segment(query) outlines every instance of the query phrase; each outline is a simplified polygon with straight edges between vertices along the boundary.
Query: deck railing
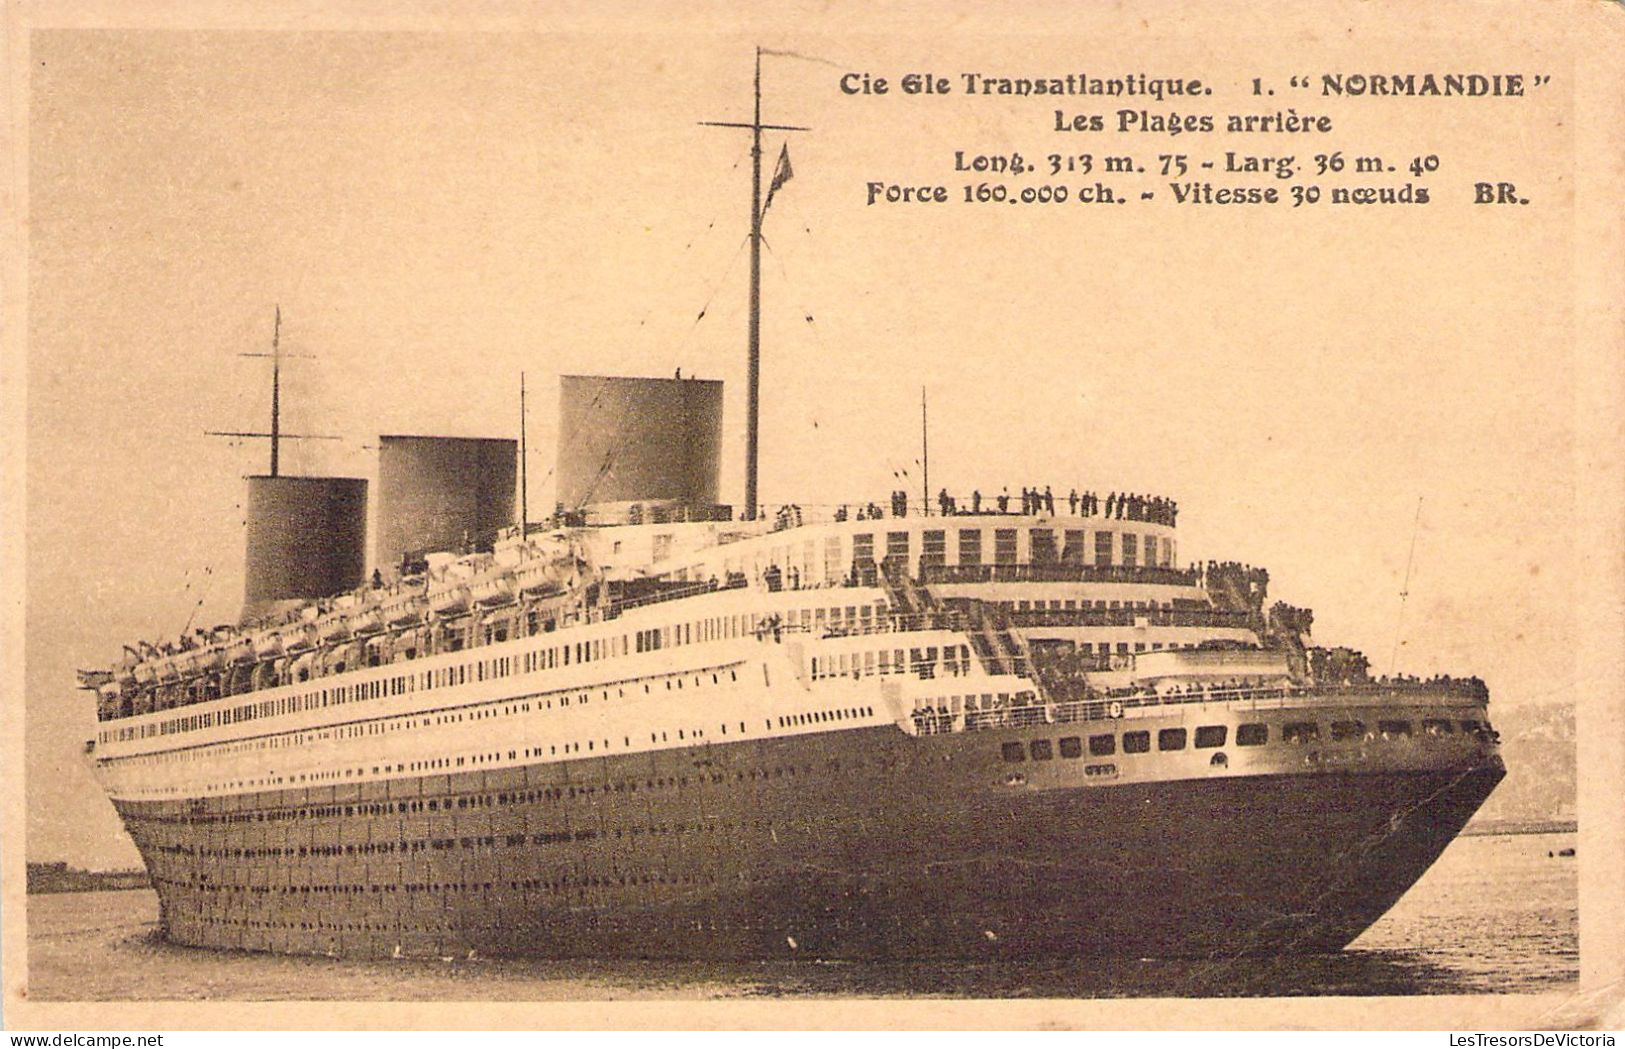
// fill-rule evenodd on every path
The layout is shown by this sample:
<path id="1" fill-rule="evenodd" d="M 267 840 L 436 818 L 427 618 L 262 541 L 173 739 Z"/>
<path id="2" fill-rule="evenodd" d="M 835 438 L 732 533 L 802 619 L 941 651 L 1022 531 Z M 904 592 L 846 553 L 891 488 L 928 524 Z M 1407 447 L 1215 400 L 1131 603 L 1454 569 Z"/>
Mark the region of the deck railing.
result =
<path id="1" fill-rule="evenodd" d="M 1107 695 L 1062 702 L 1021 702 L 985 709 L 967 709 L 955 714 L 939 707 L 915 710 L 909 719 L 916 734 L 925 735 L 1016 727 L 1119 720 L 1141 716 L 1147 711 L 1190 705 L 1244 704 L 1246 709 L 1267 709 L 1308 703 L 1334 706 L 1352 701 L 1364 703 L 1386 697 L 1398 702 L 1423 698 L 1488 700 L 1483 691 L 1460 687 L 1467 682 L 1404 682 L 1353 686 L 1314 687 L 1274 685 L 1158 693 Z"/>
<path id="2" fill-rule="evenodd" d="M 1004 610 L 1011 625 L 1020 628 L 1049 627 L 1132 626 L 1141 625 L 1164 627 L 1219 627 L 1248 628 L 1252 623 L 1252 617 L 1245 611 L 1221 609 L 1139 608 L 1056 609 Z"/>
<path id="3" fill-rule="evenodd" d="M 1037 582 L 1096 582 L 1141 583 L 1197 587 L 1197 575 L 1193 570 L 1159 566 L 1096 565 L 1055 562 L 1047 563 L 987 564 L 979 565 L 921 565 L 921 582 L 927 584 L 1011 583 Z"/>
<path id="4" fill-rule="evenodd" d="M 743 578 L 724 581 L 709 580 L 671 586 L 632 598 L 625 598 L 614 601 L 595 611 L 592 618 L 596 620 L 614 619 L 623 613 L 636 608 L 693 597 L 714 591 L 740 588 L 745 585 Z"/>

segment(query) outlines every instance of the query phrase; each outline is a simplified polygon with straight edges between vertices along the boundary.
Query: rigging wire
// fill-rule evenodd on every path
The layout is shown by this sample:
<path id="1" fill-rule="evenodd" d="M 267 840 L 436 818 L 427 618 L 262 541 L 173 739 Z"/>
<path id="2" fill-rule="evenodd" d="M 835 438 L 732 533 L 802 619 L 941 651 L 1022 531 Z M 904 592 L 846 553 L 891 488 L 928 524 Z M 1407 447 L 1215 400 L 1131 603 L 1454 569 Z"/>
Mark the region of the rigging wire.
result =
<path id="1" fill-rule="evenodd" d="M 1419 496 L 1404 579 L 1400 595 L 1400 600 L 1396 622 L 1395 638 L 1390 661 L 1390 677 L 1397 675 L 1397 658 L 1402 636 L 1402 627 L 1406 602 L 1408 595 L 1423 502 L 1423 497 Z"/>
<path id="2" fill-rule="evenodd" d="M 707 315 L 712 303 L 730 276 L 750 238 L 748 233 L 740 242 L 721 276 L 713 286 L 704 303 L 685 331 L 680 342 L 668 353 L 667 360 L 680 359 L 699 324 Z M 630 436 L 623 432 L 615 440 L 599 469 L 597 476 L 574 508 L 578 510 L 589 503 L 603 480 L 613 475 L 614 461 Z M 602 394 L 594 397 L 591 407 L 596 407 Z"/>
<path id="3" fill-rule="evenodd" d="M 719 205 L 717 211 L 701 230 L 691 235 L 679 255 L 678 264 L 682 263 L 687 254 L 702 237 L 714 229 L 727 207 Z M 643 329 L 657 307 L 657 303 L 651 302 L 636 327 Z M 749 157 L 750 152 L 747 148 L 738 157 L 729 171 L 730 175 L 736 172 L 745 159 Z"/>
<path id="4" fill-rule="evenodd" d="M 204 565 L 203 573 L 206 578 L 206 584 L 203 588 L 197 600 L 192 607 L 181 633 L 184 636 L 190 633 L 198 612 L 203 608 L 211 592 L 215 578 L 211 565 Z"/>
<path id="5" fill-rule="evenodd" d="M 822 333 L 822 328 L 813 312 L 799 299 L 795 299 L 796 304 L 805 324 L 812 332 L 819 354 L 828 359 L 831 355 L 830 348 Z M 771 243 L 764 236 L 763 243 L 787 286 L 792 285 L 784 259 L 772 247 Z M 885 465 L 906 490 L 912 483 L 908 465 L 898 465 L 894 460 Z M 808 237 L 812 235 L 811 227 L 804 222 L 797 223 Z M 809 414 L 808 419 L 814 429 L 820 428 L 816 416 Z M 799 208 L 793 206 L 799 220 L 800 216 Z M 917 459 L 912 462 L 918 466 Z"/>
<path id="6" fill-rule="evenodd" d="M 679 337 L 677 344 L 665 352 L 666 370 L 672 369 L 688 349 L 694 331 L 707 314 L 717 294 L 729 275 L 748 239 L 748 234 L 736 248 L 721 277 L 712 288 L 698 313 Z M 570 451 L 579 439 L 578 435 L 565 435 L 561 433 L 557 439 L 555 464 L 546 470 L 538 487 L 544 487 L 556 472 L 557 457 Z M 718 224 L 726 208 L 720 204 L 716 212 L 702 229 L 690 236 L 678 260 L 680 266 L 694 245 Z M 578 510 L 587 503 L 600 482 L 612 472 L 614 455 L 624 441 L 624 436 L 612 448 L 597 477 L 587 491 L 587 497 L 574 508 Z M 644 330 L 658 305 L 652 301 L 637 325 L 637 329 Z M 730 171 L 731 175 L 751 154 L 747 148 L 739 154 Z M 587 406 L 589 411 L 597 409 L 604 395 L 600 391 Z"/>

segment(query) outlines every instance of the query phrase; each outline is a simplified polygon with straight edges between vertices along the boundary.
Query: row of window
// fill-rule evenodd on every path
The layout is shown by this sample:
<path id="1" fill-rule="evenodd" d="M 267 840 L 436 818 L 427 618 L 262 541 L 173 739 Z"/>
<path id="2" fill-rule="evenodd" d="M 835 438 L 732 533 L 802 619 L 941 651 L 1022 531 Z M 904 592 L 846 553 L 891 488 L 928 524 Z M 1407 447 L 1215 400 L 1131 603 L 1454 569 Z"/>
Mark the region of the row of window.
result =
<path id="1" fill-rule="evenodd" d="M 865 707 L 815 711 L 791 715 L 779 716 L 777 720 L 779 727 L 784 728 L 836 722 L 849 719 L 873 716 L 873 707 Z"/>
<path id="2" fill-rule="evenodd" d="M 635 636 L 617 635 L 534 648 L 519 653 L 466 662 L 416 673 L 401 673 L 368 681 L 336 685 L 206 712 L 185 715 L 151 723 L 102 730 L 100 742 L 122 742 L 193 731 L 362 701 L 451 687 L 621 657 L 635 649 L 640 652 L 683 644 L 753 636 L 766 615 L 744 613 L 714 617 L 637 632 Z M 404 648 L 395 662 L 417 658 L 417 648 Z M 276 688 L 276 682 L 265 682 L 256 688 Z M 505 633 L 490 639 L 492 643 L 505 639 Z M 341 662 L 333 673 L 347 672 Z M 354 666 L 347 670 L 358 671 L 371 668 Z M 832 618 L 838 617 L 840 609 L 831 609 Z M 287 671 L 289 679 L 303 672 Z"/>
<path id="3" fill-rule="evenodd" d="M 172 921 L 195 925 L 238 925 L 251 928 L 348 929 L 359 931 L 374 927 L 364 922 L 328 922 L 318 918 L 283 922 L 195 913 L 196 909 L 208 906 L 207 896 L 289 897 L 467 893 L 485 896 L 501 887 L 492 881 L 458 882 L 408 882 L 322 883 L 295 885 L 255 886 L 224 883 L 200 884 L 162 877 L 153 880 L 167 892 L 186 892 L 194 906 L 189 915 L 178 915 Z M 646 869 L 609 875 L 585 875 L 557 872 L 550 878 L 508 880 L 505 887 L 517 891 L 581 892 L 587 889 L 616 888 L 652 885 L 687 886 L 718 883 L 715 872 L 675 872 Z M 380 923 L 378 929 L 395 930 L 394 924 Z M 234 906 L 223 903 L 214 906 Z"/>
<path id="4" fill-rule="evenodd" d="M 971 668 L 971 649 L 966 645 L 942 646 L 940 665 L 938 647 L 911 648 L 905 661 L 905 649 L 884 649 L 811 657 L 809 666 L 812 679 L 897 675 L 912 673 L 923 679 L 936 678 L 939 664 L 943 675 L 967 675 Z"/>
<path id="5" fill-rule="evenodd" d="M 1137 566 L 1171 566 L 1173 561 L 1173 543 L 1152 534 L 1098 530 L 1093 533 L 1093 561 L 1087 558 L 1087 532 L 1083 529 L 1065 529 L 1059 535 L 1051 528 L 1028 528 L 1028 557 L 1024 563 L 1019 557 L 1017 528 L 994 528 L 993 564 L 1008 565 L 1022 563 L 1043 565 L 1056 563 Z M 958 564 L 971 566 L 984 565 L 983 529 L 963 528 L 957 530 Z M 946 564 L 946 533 L 941 530 L 927 530 L 922 533 L 921 566 Z M 886 533 L 886 558 L 906 561 L 909 557 L 911 534 L 905 530 Z M 860 540 L 866 537 L 855 535 L 854 554 L 861 558 Z"/>
<path id="6" fill-rule="evenodd" d="M 1042 528 L 994 528 L 990 562 L 985 544 L 986 528 L 968 527 L 955 529 L 953 549 L 959 565 L 1076 564 L 1171 567 L 1176 559 L 1173 540 L 1156 534 L 1099 530 Z M 815 540 L 809 539 L 800 544 L 786 544 L 761 551 L 754 566 L 759 573 L 767 563 L 778 564 L 785 571 L 795 570 L 797 577 L 809 584 L 821 576 L 825 585 L 836 585 L 846 578 L 850 566 L 884 559 L 909 563 L 914 534 L 906 529 L 881 533 L 861 532 L 851 535 L 849 557 L 841 536 L 826 537 L 821 558 Z M 946 565 L 950 546 L 948 529 L 927 528 L 920 533 L 920 566 Z M 723 565 L 728 572 L 745 571 L 752 565 L 730 557 Z M 1026 558 L 1022 558 L 1019 535 L 1026 531 Z M 877 537 L 881 543 L 881 557 L 877 557 Z"/>
<path id="7" fill-rule="evenodd" d="M 1413 722 L 1403 719 L 1379 719 L 1371 729 L 1361 720 L 1332 721 L 1330 738 L 1334 741 L 1407 738 L 1412 736 Z M 1193 739 L 1185 727 L 1163 728 L 1156 733 L 1156 750 L 1161 751 L 1182 751 L 1192 742 L 1197 750 L 1224 747 L 1229 735 L 1228 725 L 1197 726 Z M 1109 756 L 1118 753 L 1119 735 L 1112 733 L 1102 733 L 1086 737 L 1064 737 L 1058 740 L 1060 758 L 1074 759 L 1083 757 L 1086 745 L 1089 756 Z M 1002 760 L 1009 762 L 1052 760 L 1056 755 L 1055 744 L 1045 738 L 1024 744 L 1017 740 L 1002 744 Z M 1302 744 L 1321 739 L 1318 722 L 1287 722 L 1281 726 L 1281 743 Z M 1244 747 L 1260 746 L 1269 742 L 1270 726 L 1264 723 L 1246 723 L 1236 726 L 1235 744 Z M 1122 753 L 1135 754 L 1151 752 L 1152 735 L 1148 729 L 1120 733 Z M 1436 737 L 1456 734 L 1456 723 L 1444 718 L 1422 719 L 1422 731 L 1427 735 Z M 1484 731 L 1483 723 L 1476 720 L 1461 720 L 1461 733 L 1474 734 Z"/>
<path id="8" fill-rule="evenodd" d="M 697 687 L 737 682 L 736 668 L 707 668 L 687 675 L 629 679 L 611 683 L 594 690 L 561 690 L 523 695 L 501 702 L 470 706 L 456 710 L 381 717 L 334 727 L 282 733 L 109 760 L 119 767 L 217 761 L 239 753 L 269 749 L 303 749 L 317 743 L 531 712 L 589 703 L 595 690 L 605 700 L 610 700 L 612 688 L 616 697 L 625 698 L 627 688 L 642 683 L 644 694 L 652 694 L 652 683 L 664 682 L 666 691 L 682 690 L 687 683 Z M 201 785 L 205 790 L 320 783 L 366 776 L 366 767 L 333 769 Z M 481 765 L 502 760 L 500 753 L 443 757 L 372 767 L 372 775 L 429 771 Z M 583 752 L 582 741 L 548 744 L 544 755 L 543 744 L 522 750 L 525 758 Z M 678 740 L 704 737 L 704 729 L 673 729 Z M 651 732 L 651 743 L 669 742 L 667 731 Z M 200 788 L 194 784 L 174 786 L 171 793 Z M 585 751 L 597 750 L 597 740 L 586 740 Z M 509 750 L 507 760 L 516 760 L 521 752 Z M 610 740 L 603 740 L 603 749 L 610 749 Z M 721 725 L 722 735 L 728 734 L 728 726 Z M 629 736 L 623 746 L 631 747 Z M 738 731 L 745 732 L 743 721 Z"/>
<path id="9" fill-rule="evenodd" d="M 736 821 L 678 822 L 635 824 L 601 832 L 592 828 L 547 830 L 538 832 L 417 838 L 340 844 L 210 849 L 174 843 L 147 847 L 151 854 L 240 860 L 330 858 L 347 856 L 398 855 L 473 849 L 488 849 L 592 842 L 600 839 L 615 840 L 752 830 L 766 831 L 771 828 L 765 819 Z"/>
<path id="10" fill-rule="evenodd" d="M 778 614 L 744 613 L 712 617 L 619 635 L 535 648 L 520 653 L 470 661 L 415 673 L 402 673 L 363 682 L 341 684 L 216 710 L 179 716 L 152 723 L 105 729 L 99 733 L 100 743 L 121 742 L 184 733 L 374 699 L 387 698 L 583 664 L 682 645 L 754 636 L 768 620 L 797 626 L 821 634 L 828 630 L 870 632 L 886 622 L 885 604 L 865 604 L 813 609 L 790 609 Z M 400 653 L 407 661 L 418 656 L 415 648 Z"/>
<path id="11" fill-rule="evenodd" d="M 605 781 L 601 784 L 587 784 L 427 798 L 265 809 L 242 812 L 213 812 L 199 811 L 171 814 L 154 814 L 131 808 L 123 814 L 130 822 L 195 826 L 205 825 L 318 820 L 343 817 L 400 815 L 532 804 L 542 801 L 557 801 L 592 798 L 602 794 L 681 789 L 694 785 L 726 783 L 730 777 L 724 772 Z M 813 765 L 789 765 L 734 770 L 732 777 L 735 782 L 775 779 L 813 773 Z M 841 766 L 837 759 L 826 760 L 824 772 L 838 771 Z M 858 713 L 872 715 L 873 707 L 850 708 Z"/>

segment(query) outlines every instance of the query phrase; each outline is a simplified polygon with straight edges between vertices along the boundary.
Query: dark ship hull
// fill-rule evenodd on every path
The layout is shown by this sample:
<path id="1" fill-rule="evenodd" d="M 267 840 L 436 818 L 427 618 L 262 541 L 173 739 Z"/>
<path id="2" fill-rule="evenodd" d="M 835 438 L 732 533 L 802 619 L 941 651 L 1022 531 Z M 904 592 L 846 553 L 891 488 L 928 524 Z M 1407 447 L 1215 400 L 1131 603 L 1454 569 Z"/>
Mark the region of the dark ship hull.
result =
<path id="1" fill-rule="evenodd" d="M 739 957 L 1219 956 L 1337 951 L 1375 921 L 1423 874 L 1503 776 L 1492 746 L 1457 736 L 1438 754 L 1409 739 L 1397 758 L 1375 746 L 1310 752 L 1283 742 L 1237 758 L 1256 767 L 1161 779 L 1164 754 L 1009 762 L 1009 747 L 1103 731 L 1100 725 L 1043 726 L 917 738 L 888 726 L 478 772 L 190 801 L 118 804 L 155 877 L 167 938 L 185 945 L 353 956 Z"/>

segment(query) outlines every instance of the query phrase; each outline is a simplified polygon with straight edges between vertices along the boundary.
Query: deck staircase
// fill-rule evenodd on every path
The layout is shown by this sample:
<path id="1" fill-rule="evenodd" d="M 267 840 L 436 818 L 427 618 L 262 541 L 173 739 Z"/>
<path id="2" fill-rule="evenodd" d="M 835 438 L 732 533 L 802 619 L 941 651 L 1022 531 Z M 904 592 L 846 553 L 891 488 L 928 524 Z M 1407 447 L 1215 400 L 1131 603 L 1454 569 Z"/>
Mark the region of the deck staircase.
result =
<path id="1" fill-rule="evenodd" d="M 934 594 L 910 575 L 905 568 L 894 561 L 886 560 L 879 564 L 879 580 L 886 593 L 893 614 L 914 617 L 919 617 L 940 611 L 941 606 Z"/>
<path id="2" fill-rule="evenodd" d="M 1027 647 L 1014 632 L 1009 617 L 999 605 L 977 599 L 953 598 L 948 601 L 948 610 L 956 615 L 962 623 L 973 650 L 987 673 L 995 675 L 1025 675 L 1031 664 Z"/>
<path id="3" fill-rule="evenodd" d="M 1000 605 L 976 599 L 956 598 L 943 601 L 907 572 L 906 568 L 892 561 L 882 561 L 879 566 L 879 580 L 885 591 L 893 615 L 917 621 L 939 615 L 946 621 L 954 620 L 965 629 L 973 650 L 987 674 L 1026 676 L 1032 663 L 1026 646 L 1015 633 L 1010 618 Z"/>

